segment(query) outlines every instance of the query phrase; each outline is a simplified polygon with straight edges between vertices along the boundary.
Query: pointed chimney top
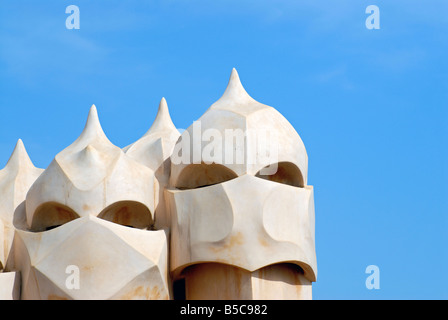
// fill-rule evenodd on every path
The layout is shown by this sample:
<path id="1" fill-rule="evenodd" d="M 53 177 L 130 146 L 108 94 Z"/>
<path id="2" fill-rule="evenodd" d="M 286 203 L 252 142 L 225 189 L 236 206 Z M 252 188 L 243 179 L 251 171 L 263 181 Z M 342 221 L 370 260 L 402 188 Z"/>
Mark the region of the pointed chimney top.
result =
<path id="1" fill-rule="evenodd" d="M 212 106 L 207 110 L 217 110 L 215 109 L 231 111 L 238 114 L 247 116 L 249 114 L 258 110 L 272 107 L 259 103 L 248 94 L 241 83 L 239 76 L 235 68 L 233 68 L 230 77 L 227 87 L 224 93 L 219 100 L 212 104 Z"/>
<path id="2" fill-rule="evenodd" d="M 221 100 L 232 100 L 236 102 L 243 102 L 241 103 L 253 102 L 255 101 L 246 91 L 243 86 L 240 80 L 238 73 L 235 68 L 233 68 L 230 77 L 227 87 L 224 93 L 220 99 Z"/>
<path id="3" fill-rule="evenodd" d="M 106 136 L 101 126 L 98 115 L 96 106 L 92 105 L 90 109 L 84 129 L 78 138 L 70 145 L 56 155 L 55 160 L 57 164 L 64 173 L 67 179 L 79 189 L 87 190 L 101 181 L 113 171 L 118 160 L 123 153 L 121 149 L 113 144 Z"/>
<path id="4" fill-rule="evenodd" d="M 82 149 L 94 141 L 99 139 L 104 142 L 108 144 L 112 144 L 107 137 L 104 132 L 102 128 L 100 123 L 96 106 L 93 104 L 90 109 L 86 123 L 84 128 L 82 132 L 75 142 L 71 146 L 67 147 L 71 149 L 76 148 L 80 148 Z"/>
<path id="5" fill-rule="evenodd" d="M 158 132 L 172 130 L 177 130 L 170 116 L 168 106 L 166 101 L 165 98 L 162 98 L 159 104 L 158 112 L 154 121 L 152 125 L 148 131 L 146 132 L 144 136 L 147 136 L 153 133 Z"/>
<path id="6" fill-rule="evenodd" d="M 103 131 L 100 123 L 96 106 L 93 104 L 90 109 L 89 112 L 85 127 L 83 131 L 83 134 L 97 133 L 103 133 Z"/>
<path id="7" fill-rule="evenodd" d="M 13 152 L 10 157 L 5 167 L 5 169 L 17 171 L 22 167 L 34 167 L 33 163 L 29 157 L 22 140 L 18 138 L 18 140 L 15 147 Z"/>

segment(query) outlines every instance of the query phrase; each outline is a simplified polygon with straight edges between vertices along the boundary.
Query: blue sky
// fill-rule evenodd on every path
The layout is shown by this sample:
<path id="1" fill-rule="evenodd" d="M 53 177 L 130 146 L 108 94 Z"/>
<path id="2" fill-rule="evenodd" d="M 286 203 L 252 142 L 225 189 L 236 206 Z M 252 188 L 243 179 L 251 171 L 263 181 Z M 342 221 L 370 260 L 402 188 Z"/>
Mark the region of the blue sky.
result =
<path id="1" fill-rule="evenodd" d="M 417 0 L 397 1 L 374 0 L 306 1 L 281 0 L 275 1 L 205 1 L 199 0 L 131 1 L 102 0 L 44 1 L 1 0 L 0 9 L 0 165 L 5 165 L 17 140 L 21 137 L 36 167 L 46 168 L 57 153 L 72 143 L 82 131 L 90 106 L 96 104 L 104 131 L 112 142 L 121 147 L 132 143 L 145 133 L 154 119 L 160 99 L 166 97 L 174 123 L 179 128 L 186 128 L 204 112 L 224 91 L 232 68 L 236 67 L 247 92 L 258 101 L 274 107 L 288 119 L 303 139 L 309 156 L 308 183 L 315 186 L 316 226 L 316 244 L 318 263 L 318 279 L 313 289 L 314 299 L 448 299 L 448 169 L 448 2 L 444 0 L 421 1 Z M 369 30 L 365 27 L 366 7 L 373 4 L 380 8 L 380 30 Z M 80 8 L 80 30 L 67 30 L 65 8 L 73 3 Z M 367 290 L 365 284 L 367 266 L 374 264 L 380 268 L 380 290 Z"/>

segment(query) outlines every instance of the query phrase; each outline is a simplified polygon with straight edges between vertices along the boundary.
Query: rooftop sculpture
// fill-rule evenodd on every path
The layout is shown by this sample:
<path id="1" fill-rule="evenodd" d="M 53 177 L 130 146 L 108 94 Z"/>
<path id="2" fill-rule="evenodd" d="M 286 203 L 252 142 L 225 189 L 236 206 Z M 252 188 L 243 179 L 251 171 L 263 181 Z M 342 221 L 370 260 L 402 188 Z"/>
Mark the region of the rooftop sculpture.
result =
<path id="1" fill-rule="evenodd" d="M 276 109 L 255 101 L 244 89 L 234 68 L 225 93 L 203 115 L 181 134 L 171 120 L 165 98 L 161 100 L 155 121 L 146 134 L 137 141 L 122 149 L 110 142 L 101 128 L 96 108 L 92 106 L 84 129 L 78 139 L 59 153 L 45 170 L 34 167 L 20 139 L 5 168 L 0 173 L 0 299 L 263 299 L 312 299 L 312 285 L 317 275 L 314 233 L 314 207 L 313 188 L 307 184 L 308 159 L 304 144 L 291 124 Z"/>

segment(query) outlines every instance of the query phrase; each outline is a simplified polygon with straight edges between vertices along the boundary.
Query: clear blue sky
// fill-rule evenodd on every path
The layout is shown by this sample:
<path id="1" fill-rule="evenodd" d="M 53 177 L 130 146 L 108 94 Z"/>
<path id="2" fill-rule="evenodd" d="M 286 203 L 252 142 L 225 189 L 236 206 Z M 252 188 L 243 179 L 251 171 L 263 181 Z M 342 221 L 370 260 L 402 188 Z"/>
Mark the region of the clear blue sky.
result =
<path id="1" fill-rule="evenodd" d="M 315 186 L 316 224 L 316 244 L 318 263 L 318 280 L 313 289 L 315 299 L 448 299 L 448 2 L 444 0 L 416 0 L 396 1 L 376 0 L 302 1 L 290 0 L 262 1 L 227 0 L 125 1 L 107 0 L 41 1 L 1 0 L 0 8 L 0 166 L 5 165 L 18 138 L 22 139 L 35 165 L 45 169 L 57 153 L 72 143 L 82 131 L 90 106 L 96 104 L 103 128 L 111 141 L 122 148 L 136 140 L 152 125 L 160 98 L 166 97 L 175 125 L 185 129 L 204 112 L 224 91 L 232 68 L 236 67 L 247 92 L 256 99 L 279 110 L 294 126 L 304 141 L 309 157 L 308 183 Z M 80 30 L 67 30 L 65 8 L 72 3 L 80 8 Z M 367 290 L 365 268 L 372 263 L 380 268 L 380 290 Z M 365 25 L 367 5 L 376 4 L 380 10 L 380 30 L 368 30 Z"/>

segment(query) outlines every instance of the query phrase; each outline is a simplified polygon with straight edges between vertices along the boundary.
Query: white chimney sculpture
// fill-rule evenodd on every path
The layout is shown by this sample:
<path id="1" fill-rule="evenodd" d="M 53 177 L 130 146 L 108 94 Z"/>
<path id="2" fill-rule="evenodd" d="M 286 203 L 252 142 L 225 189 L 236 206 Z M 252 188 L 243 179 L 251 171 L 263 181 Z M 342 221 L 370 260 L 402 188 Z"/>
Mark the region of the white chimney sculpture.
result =
<path id="1" fill-rule="evenodd" d="M 161 100 L 155 121 L 145 135 L 137 141 L 122 149 L 110 142 L 101 128 L 96 108 L 92 106 L 84 129 L 78 139 L 58 154 L 45 170 L 34 167 L 20 139 L 5 168 L 0 173 L 0 300 L 103 299 L 187 300 L 224 299 L 312 299 L 312 282 L 316 281 L 317 272 L 315 248 L 313 187 L 307 185 L 308 158 L 303 142 L 292 126 L 278 111 L 251 98 L 242 86 L 237 72 L 233 68 L 226 91 L 203 115 L 181 134 L 171 120 L 165 98 Z"/>

